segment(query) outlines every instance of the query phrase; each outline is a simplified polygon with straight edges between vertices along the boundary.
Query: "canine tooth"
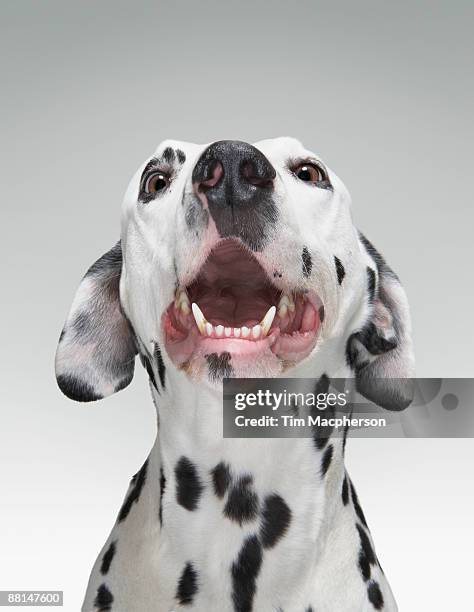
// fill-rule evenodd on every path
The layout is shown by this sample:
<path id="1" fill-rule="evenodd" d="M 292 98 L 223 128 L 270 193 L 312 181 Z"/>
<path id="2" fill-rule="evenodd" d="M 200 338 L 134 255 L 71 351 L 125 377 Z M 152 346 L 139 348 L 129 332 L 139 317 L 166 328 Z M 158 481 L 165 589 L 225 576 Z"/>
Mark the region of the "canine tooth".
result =
<path id="1" fill-rule="evenodd" d="M 244 338 L 248 337 L 250 333 L 250 329 L 248 327 L 244 326 L 242 326 L 241 331 L 242 337 Z"/>
<path id="2" fill-rule="evenodd" d="M 241 328 L 234 328 L 234 336 L 235 338 L 239 338 L 241 335 Z"/>
<path id="3" fill-rule="evenodd" d="M 262 329 L 262 328 L 259 323 L 252 328 L 252 335 L 254 339 L 256 339 L 260 336 Z"/>
<path id="4" fill-rule="evenodd" d="M 196 324 L 199 330 L 202 335 L 205 335 L 206 325 L 207 321 L 206 321 L 204 316 L 198 305 L 194 302 L 192 305 L 192 310 L 194 318 L 195 318 Z"/>
<path id="5" fill-rule="evenodd" d="M 215 327 L 216 334 L 219 338 L 220 337 L 222 336 L 224 331 L 224 327 L 221 325 L 219 325 Z"/>
<path id="6" fill-rule="evenodd" d="M 263 334 L 265 337 L 268 333 L 272 324 L 276 312 L 276 308 L 275 306 L 271 306 L 260 323 L 260 325 L 262 329 Z"/>
<path id="7" fill-rule="evenodd" d="M 212 324 L 208 322 L 206 322 L 205 327 L 207 335 L 210 336 L 212 335 L 213 329 L 214 329 Z"/>
<path id="8" fill-rule="evenodd" d="M 226 337 L 230 337 L 232 332 L 232 328 L 228 327 L 225 327 L 224 332 Z"/>

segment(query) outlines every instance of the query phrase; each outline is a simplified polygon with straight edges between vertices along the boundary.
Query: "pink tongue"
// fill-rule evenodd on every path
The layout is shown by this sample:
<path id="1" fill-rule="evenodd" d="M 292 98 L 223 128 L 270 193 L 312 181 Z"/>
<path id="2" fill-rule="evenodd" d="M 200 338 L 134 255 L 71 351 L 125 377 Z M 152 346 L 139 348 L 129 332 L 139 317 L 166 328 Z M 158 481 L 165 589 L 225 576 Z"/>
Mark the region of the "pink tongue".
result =
<path id="1" fill-rule="evenodd" d="M 214 325 L 219 325 L 238 327 L 246 325 L 248 327 L 259 323 L 271 305 L 266 299 L 261 296 L 253 294 L 250 296 L 242 294 L 239 296 L 234 294 L 229 291 L 224 290 L 218 294 L 213 295 L 207 294 L 200 299 L 198 303 L 206 319 Z"/>

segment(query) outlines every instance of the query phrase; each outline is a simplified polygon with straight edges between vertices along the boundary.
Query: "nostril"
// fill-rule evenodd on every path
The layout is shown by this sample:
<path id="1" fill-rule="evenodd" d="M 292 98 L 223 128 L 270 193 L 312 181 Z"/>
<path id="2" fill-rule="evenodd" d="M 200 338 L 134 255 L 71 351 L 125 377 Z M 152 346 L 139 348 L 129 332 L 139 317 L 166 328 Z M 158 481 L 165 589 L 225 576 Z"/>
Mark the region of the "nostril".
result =
<path id="1" fill-rule="evenodd" d="M 248 183 L 263 188 L 269 188 L 273 187 L 274 173 L 268 173 L 257 167 L 252 161 L 244 160 L 240 166 L 240 176 Z"/>
<path id="2" fill-rule="evenodd" d="M 201 191 L 206 191 L 216 186 L 224 175 L 224 170 L 221 162 L 217 160 L 213 160 L 209 165 L 206 170 L 206 174 L 207 178 L 199 183 L 198 190 Z"/>

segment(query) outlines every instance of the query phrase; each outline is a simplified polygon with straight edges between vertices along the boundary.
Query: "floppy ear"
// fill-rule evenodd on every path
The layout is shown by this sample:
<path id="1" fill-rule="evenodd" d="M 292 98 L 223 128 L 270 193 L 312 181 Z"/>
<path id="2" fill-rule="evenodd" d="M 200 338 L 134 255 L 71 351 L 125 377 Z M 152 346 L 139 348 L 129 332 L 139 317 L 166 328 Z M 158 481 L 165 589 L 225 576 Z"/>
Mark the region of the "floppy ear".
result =
<path id="1" fill-rule="evenodd" d="M 119 241 L 115 246 L 92 265 L 82 280 L 77 291 L 61 335 L 56 355 L 56 374 L 58 385 L 64 394 L 77 401 L 91 401 L 100 399 L 124 388 L 130 383 L 133 377 L 134 361 L 137 350 L 133 331 L 121 308 L 119 297 L 119 286 L 122 264 L 121 245 Z"/>
<path id="2" fill-rule="evenodd" d="M 410 378 L 414 376 L 414 361 L 409 310 L 406 294 L 397 276 L 386 263 L 384 259 L 364 236 L 360 234 L 361 248 L 365 250 L 374 264 L 367 268 L 368 282 L 368 298 L 371 304 L 371 315 L 363 328 L 349 337 L 346 349 L 347 362 L 355 370 L 357 391 L 371 401 L 389 410 L 402 410 L 410 404 L 413 398 L 413 384 Z"/>

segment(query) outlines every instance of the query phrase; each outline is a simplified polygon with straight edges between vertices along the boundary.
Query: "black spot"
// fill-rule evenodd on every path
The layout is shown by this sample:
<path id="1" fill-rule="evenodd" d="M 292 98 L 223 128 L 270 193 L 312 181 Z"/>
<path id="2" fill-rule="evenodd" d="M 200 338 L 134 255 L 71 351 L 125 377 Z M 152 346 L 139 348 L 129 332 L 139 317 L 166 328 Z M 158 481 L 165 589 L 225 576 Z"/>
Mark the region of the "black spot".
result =
<path id="1" fill-rule="evenodd" d="M 335 265 L 337 274 L 338 284 L 341 285 L 343 280 L 345 276 L 345 269 L 342 263 L 338 257 L 334 256 Z"/>
<path id="2" fill-rule="evenodd" d="M 258 511 L 258 498 L 252 487 L 253 478 L 249 475 L 245 475 L 238 478 L 234 483 L 229 493 L 226 504 L 224 508 L 224 515 L 231 520 L 235 521 L 242 525 L 242 523 L 250 521 L 256 518 Z"/>
<path id="3" fill-rule="evenodd" d="M 192 511 L 196 509 L 203 490 L 203 486 L 199 478 L 195 465 L 187 458 L 183 456 L 180 458 L 175 467 L 176 487 L 176 492 L 177 502 L 187 510 Z"/>
<path id="4" fill-rule="evenodd" d="M 61 332 L 59 339 L 59 343 L 60 342 L 62 341 L 64 337 L 66 332 L 64 328 Z"/>
<path id="5" fill-rule="evenodd" d="M 209 376 L 212 382 L 218 382 L 225 378 L 229 378 L 233 375 L 233 370 L 230 364 L 231 356 L 229 352 L 224 352 L 220 354 L 214 353 L 206 355 L 209 371 Z"/>
<path id="6" fill-rule="evenodd" d="M 345 450 L 348 434 L 349 428 L 349 420 L 348 420 L 345 425 L 344 427 L 343 436 L 343 452 L 344 454 Z M 349 419 L 352 417 L 352 410 L 349 416 Z"/>
<path id="7" fill-rule="evenodd" d="M 256 535 L 247 538 L 240 551 L 237 559 L 233 564 L 231 570 L 233 590 L 232 597 L 235 612 L 252 612 L 253 600 L 256 589 L 256 580 L 260 571 L 262 560 L 262 548 Z"/>
<path id="8" fill-rule="evenodd" d="M 197 592 L 198 588 L 197 583 L 197 574 L 192 564 L 189 561 L 185 566 L 179 580 L 176 594 L 176 598 L 180 604 L 185 605 L 192 604 L 194 596 Z"/>
<path id="9" fill-rule="evenodd" d="M 304 247 L 302 253 L 301 258 L 302 256 L 302 268 L 303 276 L 307 278 L 310 276 L 312 269 L 312 259 L 307 247 Z"/>
<path id="10" fill-rule="evenodd" d="M 371 303 L 374 301 L 376 288 L 376 275 L 375 271 L 371 268 L 367 266 L 367 285 L 369 296 L 369 302 Z"/>
<path id="11" fill-rule="evenodd" d="M 163 523 L 163 519 L 162 514 L 163 508 L 162 506 L 163 502 L 163 498 L 166 486 L 166 478 L 164 474 L 163 468 L 160 468 L 160 491 L 159 512 L 159 517 L 160 525 L 164 524 Z"/>
<path id="12" fill-rule="evenodd" d="M 349 488 L 347 476 L 345 474 L 342 486 L 342 499 L 343 503 L 346 507 L 349 501 Z"/>
<path id="13" fill-rule="evenodd" d="M 154 349 L 154 356 L 156 360 L 158 369 L 158 373 L 162 389 L 165 389 L 165 374 L 166 370 L 159 345 L 155 342 Z"/>
<path id="14" fill-rule="evenodd" d="M 369 600 L 372 604 L 376 610 L 381 610 L 384 604 L 384 600 L 379 586 L 377 582 L 373 581 L 368 585 L 367 593 L 368 591 L 368 596 Z"/>
<path id="15" fill-rule="evenodd" d="M 111 605 L 114 599 L 112 594 L 104 583 L 98 588 L 96 597 L 94 601 L 94 606 L 97 608 L 98 612 L 107 612 L 111 610 Z"/>
<path id="16" fill-rule="evenodd" d="M 266 497 L 264 501 L 262 513 L 262 523 L 260 529 L 260 538 L 263 548 L 270 548 L 274 546 L 287 530 L 291 521 L 291 510 L 281 496 L 275 494 Z"/>
<path id="17" fill-rule="evenodd" d="M 180 149 L 176 149 L 176 153 L 178 161 L 180 164 L 184 164 L 184 163 L 186 160 L 186 156 L 184 152 Z"/>
<path id="18" fill-rule="evenodd" d="M 211 472 L 215 494 L 220 498 L 222 498 L 227 490 L 229 485 L 231 481 L 231 477 L 230 472 L 228 465 L 221 461 Z"/>
<path id="19" fill-rule="evenodd" d="M 363 578 L 366 582 L 370 579 L 371 575 L 371 567 L 368 559 L 363 550 L 360 550 L 359 555 L 359 567 Z"/>
<path id="20" fill-rule="evenodd" d="M 175 159 L 175 151 L 170 147 L 166 147 L 168 148 L 165 148 L 162 154 L 162 159 L 168 163 L 173 163 Z"/>
<path id="21" fill-rule="evenodd" d="M 375 553 L 374 552 L 367 533 L 361 525 L 356 524 L 357 532 L 358 530 L 361 545 L 361 549 L 368 561 L 371 565 L 375 565 L 376 561 Z"/>
<path id="22" fill-rule="evenodd" d="M 124 502 L 119 513 L 118 522 L 123 521 L 128 515 L 131 509 L 133 503 L 137 503 L 146 480 L 148 461 L 147 459 L 137 474 L 132 478 L 131 485 L 131 489 Z"/>
<path id="23" fill-rule="evenodd" d="M 95 392 L 92 386 L 85 382 L 80 380 L 73 375 L 65 374 L 57 376 L 57 383 L 61 391 L 69 398 L 76 401 L 83 402 L 96 401 L 102 399 L 102 395 Z"/>
<path id="24" fill-rule="evenodd" d="M 327 472 L 330 466 L 332 460 L 333 454 L 333 448 L 332 444 L 328 446 L 324 452 L 323 457 L 321 463 L 321 471 L 323 477 Z"/>
<path id="25" fill-rule="evenodd" d="M 101 574 L 104 575 L 108 573 L 112 561 L 116 551 L 116 543 L 114 540 L 110 545 L 107 550 L 104 554 L 102 560 L 100 570 Z"/>
<path id="26" fill-rule="evenodd" d="M 350 487 L 352 500 L 354 507 L 354 508 L 359 519 L 363 524 L 367 529 L 368 527 L 364 514 L 360 505 L 358 497 L 355 489 L 351 481 L 350 483 Z"/>
<path id="27" fill-rule="evenodd" d="M 309 606 L 306 610 L 305 612 L 313 612 L 313 610 L 312 606 Z"/>
<path id="28" fill-rule="evenodd" d="M 369 321 L 362 330 L 351 335 L 348 339 L 346 347 L 346 360 L 348 365 L 354 370 L 359 371 L 365 367 L 369 362 L 365 357 L 361 357 L 360 352 L 360 347 L 356 346 L 358 341 L 373 355 L 380 355 L 394 349 L 397 345 L 397 341 L 393 339 L 388 340 L 379 334 L 375 325 Z"/>
<path id="29" fill-rule="evenodd" d="M 326 445 L 333 430 L 333 425 L 327 425 L 315 426 L 314 429 L 313 439 L 315 445 L 318 450 L 322 450 Z M 316 398 L 320 394 L 327 394 L 329 388 L 330 380 L 326 374 L 323 374 L 318 380 L 315 386 L 314 395 Z M 314 418 L 321 416 L 328 419 L 334 416 L 334 409 L 331 405 L 327 407 L 323 415 L 322 412 L 317 406 L 311 406 L 310 414 Z"/>
<path id="30" fill-rule="evenodd" d="M 145 369 L 154 388 L 158 391 L 158 388 L 156 382 L 154 373 L 151 364 L 150 360 L 147 355 L 144 355 L 140 354 L 140 359 Z"/>
<path id="31" fill-rule="evenodd" d="M 319 315 L 320 323 L 323 323 L 325 318 L 325 311 L 324 306 L 321 306 L 319 309 Z"/>

